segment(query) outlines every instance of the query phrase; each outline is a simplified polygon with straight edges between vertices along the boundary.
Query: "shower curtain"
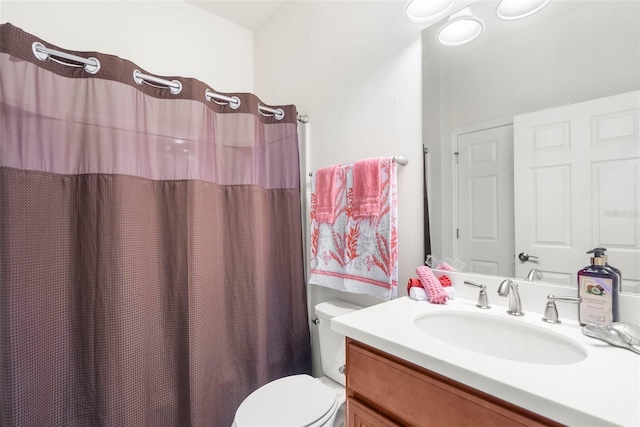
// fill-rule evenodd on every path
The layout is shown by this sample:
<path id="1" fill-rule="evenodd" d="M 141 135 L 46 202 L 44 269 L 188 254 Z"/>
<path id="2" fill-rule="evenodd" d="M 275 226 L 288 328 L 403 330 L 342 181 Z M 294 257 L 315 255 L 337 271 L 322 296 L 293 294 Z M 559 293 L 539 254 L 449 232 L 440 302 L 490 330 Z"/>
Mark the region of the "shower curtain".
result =
<path id="1" fill-rule="evenodd" d="M 93 52 L 68 52 L 8 24 L 0 25 L 0 426 L 229 426 L 240 403 L 252 390 L 280 376 L 310 372 L 310 346 L 303 272 L 299 171 L 295 106 L 278 107 L 286 114 L 281 121 L 258 110 L 259 100 L 252 94 L 237 94 L 241 106 L 206 100 L 204 82 L 177 77 L 162 77 L 183 84 L 177 95 L 157 83 L 136 82 L 132 77 L 137 65 L 117 57 Z M 100 70 L 93 75 L 72 59 L 37 59 L 32 48 L 35 41 L 55 50 L 100 60 Z"/>

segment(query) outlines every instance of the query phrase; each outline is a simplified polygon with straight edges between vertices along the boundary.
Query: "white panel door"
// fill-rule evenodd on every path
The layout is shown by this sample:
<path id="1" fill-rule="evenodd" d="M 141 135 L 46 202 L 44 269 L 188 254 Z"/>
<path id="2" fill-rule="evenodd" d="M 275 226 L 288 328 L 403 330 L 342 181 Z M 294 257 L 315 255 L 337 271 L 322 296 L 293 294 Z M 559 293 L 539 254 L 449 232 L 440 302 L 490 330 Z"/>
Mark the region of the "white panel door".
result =
<path id="1" fill-rule="evenodd" d="M 544 280 L 576 288 L 576 271 L 589 264 L 588 250 L 598 247 L 606 247 L 609 262 L 621 270 L 623 278 L 622 291 L 640 292 L 640 91 L 628 93 L 517 116 L 514 120 L 514 164 L 516 253 L 522 252 L 539 257 L 537 261 L 522 262 L 516 258 L 516 277 L 524 278 L 531 268 L 539 268 L 545 276 Z"/>
<path id="2" fill-rule="evenodd" d="M 513 190 L 513 125 L 508 125 L 459 135 L 457 139 L 458 199 L 458 258 L 465 263 L 464 271 L 512 277 L 514 273 Z"/>

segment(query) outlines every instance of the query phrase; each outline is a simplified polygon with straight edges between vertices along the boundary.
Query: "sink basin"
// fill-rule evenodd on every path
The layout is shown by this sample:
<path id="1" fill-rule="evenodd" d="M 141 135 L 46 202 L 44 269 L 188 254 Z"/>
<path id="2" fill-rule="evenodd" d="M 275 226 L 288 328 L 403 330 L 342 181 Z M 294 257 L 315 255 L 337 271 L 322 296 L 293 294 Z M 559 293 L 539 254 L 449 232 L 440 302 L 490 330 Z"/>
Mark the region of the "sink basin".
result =
<path id="1" fill-rule="evenodd" d="M 448 312 L 429 313 L 419 317 L 413 322 L 420 331 L 447 343 L 468 350 L 485 355 L 527 363 L 559 365 L 576 363 L 585 359 L 587 355 L 586 350 L 577 342 L 560 334 L 519 321 L 485 314 L 480 314 L 462 311 L 446 311 Z"/>

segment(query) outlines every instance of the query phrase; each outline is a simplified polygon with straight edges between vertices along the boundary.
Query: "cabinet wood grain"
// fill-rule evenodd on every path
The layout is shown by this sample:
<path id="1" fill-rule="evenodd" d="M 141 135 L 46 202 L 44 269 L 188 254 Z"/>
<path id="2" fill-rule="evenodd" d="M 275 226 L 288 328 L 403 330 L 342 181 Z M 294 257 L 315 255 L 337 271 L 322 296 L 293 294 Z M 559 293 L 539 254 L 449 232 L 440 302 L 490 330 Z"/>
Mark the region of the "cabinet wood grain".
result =
<path id="1" fill-rule="evenodd" d="M 558 423 L 463 384 L 351 339 L 347 338 L 346 346 L 347 374 L 347 389 L 348 405 L 347 410 L 348 426 L 439 426 L 561 426 Z M 376 424 L 364 415 L 363 407 L 394 424 Z"/>
<path id="2" fill-rule="evenodd" d="M 355 399 L 350 397 L 347 401 L 348 425 L 355 427 L 401 427 L 401 426 L 383 415 L 366 406 Z"/>

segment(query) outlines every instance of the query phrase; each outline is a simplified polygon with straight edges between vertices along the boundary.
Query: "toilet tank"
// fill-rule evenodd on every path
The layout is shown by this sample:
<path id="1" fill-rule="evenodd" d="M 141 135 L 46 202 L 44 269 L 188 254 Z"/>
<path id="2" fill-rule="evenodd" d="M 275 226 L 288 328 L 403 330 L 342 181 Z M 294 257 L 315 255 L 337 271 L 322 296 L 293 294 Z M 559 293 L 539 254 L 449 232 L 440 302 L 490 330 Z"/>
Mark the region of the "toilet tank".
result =
<path id="1" fill-rule="evenodd" d="M 345 375 L 340 372 L 340 368 L 345 365 L 345 339 L 344 335 L 334 332 L 331 328 L 331 318 L 352 312 L 364 308 L 357 305 L 338 300 L 332 300 L 315 305 L 315 314 L 319 320 L 318 329 L 319 342 L 322 371 L 324 375 L 345 386 Z"/>

